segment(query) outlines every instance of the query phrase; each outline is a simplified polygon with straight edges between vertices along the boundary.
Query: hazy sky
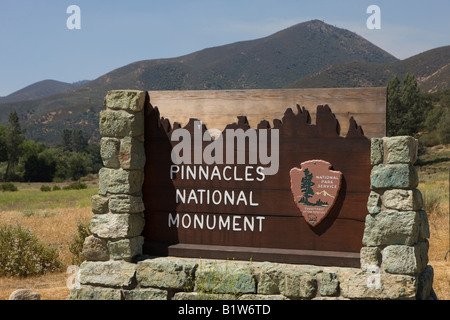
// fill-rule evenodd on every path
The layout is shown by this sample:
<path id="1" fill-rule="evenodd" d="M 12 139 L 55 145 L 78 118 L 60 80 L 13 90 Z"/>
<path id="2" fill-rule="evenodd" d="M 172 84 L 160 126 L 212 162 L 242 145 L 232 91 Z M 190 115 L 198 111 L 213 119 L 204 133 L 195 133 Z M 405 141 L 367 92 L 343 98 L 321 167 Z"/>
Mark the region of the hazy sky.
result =
<path id="1" fill-rule="evenodd" d="M 0 0 L 0 96 L 4 96 L 40 80 L 51 79 L 67 82 L 95 79 L 114 69 L 139 60 L 176 57 L 209 47 L 263 37 L 299 23 L 314 19 L 319 19 L 341 28 L 345 28 L 362 36 L 398 58 L 403 59 L 430 49 L 450 44 L 450 1 L 444 0 L 260 0 L 113 0 L 106 1 L 90 0 Z M 370 15 L 366 12 L 369 5 L 378 5 L 381 11 L 381 29 L 368 30 L 366 22 Z M 67 13 L 67 7 L 77 5 L 80 9 L 80 29 L 69 29 L 66 23 L 73 12 Z"/>

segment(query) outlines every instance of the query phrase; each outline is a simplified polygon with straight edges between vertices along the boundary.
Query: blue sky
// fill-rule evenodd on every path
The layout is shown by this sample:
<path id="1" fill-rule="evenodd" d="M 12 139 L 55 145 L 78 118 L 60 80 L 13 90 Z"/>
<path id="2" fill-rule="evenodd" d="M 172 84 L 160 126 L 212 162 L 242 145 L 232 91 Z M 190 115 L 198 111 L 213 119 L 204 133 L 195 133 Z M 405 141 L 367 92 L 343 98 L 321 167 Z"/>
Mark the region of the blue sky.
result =
<path id="1" fill-rule="evenodd" d="M 176 57 L 209 47 L 264 37 L 298 23 L 314 19 L 320 19 L 332 25 L 355 32 L 397 57 L 403 59 L 430 49 L 450 44 L 450 1 L 446 0 L 287 0 L 107 0 L 0 0 L 0 96 L 4 96 L 40 80 L 51 79 L 68 82 L 83 80 L 92 80 L 114 69 L 139 60 Z M 365 23 L 370 15 L 365 12 L 370 5 L 378 5 L 381 10 L 381 30 L 369 30 Z M 65 24 L 70 15 L 66 11 L 70 5 L 78 5 L 81 11 L 81 30 L 69 30 Z"/>

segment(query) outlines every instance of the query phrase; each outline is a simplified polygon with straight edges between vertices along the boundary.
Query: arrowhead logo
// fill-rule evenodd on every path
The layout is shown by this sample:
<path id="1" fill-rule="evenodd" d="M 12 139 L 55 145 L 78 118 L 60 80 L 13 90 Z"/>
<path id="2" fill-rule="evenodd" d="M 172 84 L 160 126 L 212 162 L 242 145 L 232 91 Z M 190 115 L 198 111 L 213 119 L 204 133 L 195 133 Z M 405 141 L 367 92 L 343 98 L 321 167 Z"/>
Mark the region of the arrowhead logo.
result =
<path id="1" fill-rule="evenodd" d="M 338 171 L 334 171 L 330 170 L 332 166 L 330 163 L 322 160 L 312 160 L 301 163 L 301 168 L 294 168 L 290 170 L 291 190 L 296 204 L 307 223 L 314 227 L 318 225 L 326 216 L 334 205 L 337 199 L 341 185 L 342 173 Z"/>

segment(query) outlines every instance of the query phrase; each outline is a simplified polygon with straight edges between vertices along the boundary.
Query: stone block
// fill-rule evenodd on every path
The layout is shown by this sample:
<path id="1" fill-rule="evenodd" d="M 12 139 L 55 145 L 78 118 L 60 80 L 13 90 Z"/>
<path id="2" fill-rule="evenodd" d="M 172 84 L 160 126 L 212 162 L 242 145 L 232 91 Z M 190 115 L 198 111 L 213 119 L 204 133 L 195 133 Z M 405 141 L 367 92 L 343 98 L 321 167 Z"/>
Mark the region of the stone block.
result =
<path id="1" fill-rule="evenodd" d="M 75 287 L 71 289 L 70 294 L 70 300 L 121 300 L 122 298 L 121 290 L 119 289 L 105 288 L 89 286 L 84 286 L 84 285 L 79 288 Z"/>
<path id="2" fill-rule="evenodd" d="M 112 213 L 142 213 L 145 209 L 142 197 L 138 196 L 135 196 L 119 194 L 117 195 L 111 195 L 109 202 L 109 206 Z"/>
<path id="3" fill-rule="evenodd" d="M 384 206 L 388 209 L 398 210 L 403 211 L 410 211 L 421 210 L 423 205 L 423 201 L 421 192 L 418 189 L 410 190 L 394 189 L 392 190 L 386 190 L 382 197 L 382 202 Z"/>
<path id="4" fill-rule="evenodd" d="M 380 165 L 376 166 L 372 169 L 371 176 L 371 190 L 380 189 L 415 189 L 418 185 L 419 180 L 417 172 L 414 166 L 406 164 L 395 164 L 391 165 Z"/>
<path id="5" fill-rule="evenodd" d="M 289 300 L 288 298 L 283 296 L 284 295 L 269 295 L 249 294 L 244 294 L 237 299 L 240 300 L 254 300 L 261 301 L 263 300 L 268 301 L 285 300 Z"/>
<path id="6" fill-rule="evenodd" d="M 146 157 L 144 143 L 137 139 L 130 137 L 126 137 L 121 140 L 120 149 L 118 156 L 119 161 L 120 165 L 123 169 L 130 170 L 143 169 L 145 165 L 146 161 Z"/>
<path id="7" fill-rule="evenodd" d="M 109 208 L 108 203 L 109 203 L 109 199 L 110 198 L 99 195 L 95 195 L 91 197 L 91 201 L 92 211 L 94 214 L 104 214 L 109 212 Z"/>
<path id="8" fill-rule="evenodd" d="M 341 272 L 339 276 L 341 294 L 344 298 L 353 299 L 385 299 L 398 300 L 396 299 L 410 300 L 415 299 L 417 287 L 417 283 L 416 278 L 408 275 L 402 275 L 386 274 L 380 273 L 376 274 L 361 272 Z"/>
<path id="9" fill-rule="evenodd" d="M 417 140 L 412 137 L 408 136 L 397 136 L 388 138 L 386 143 L 387 155 L 387 163 L 390 164 L 398 163 L 409 164 L 413 164 L 417 161 L 418 144 Z"/>
<path id="10" fill-rule="evenodd" d="M 119 156 L 120 144 L 120 140 L 116 138 L 109 138 L 105 137 L 101 139 L 101 147 L 100 152 L 104 167 L 115 169 L 119 169 L 120 167 Z"/>
<path id="11" fill-rule="evenodd" d="M 163 258 L 157 258 L 153 259 L 148 259 L 137 263 L 137 272 L 136 276 L 138 283 L 141 287 L 152 287 L 161 289 L 165 289 L 187 291 L 192 291 L 194 287 L 195 274 L 198 264 L 183 260 Z"/>
<path id="12" fill-rule="evenodd" d="M 41 300 L 41 297 L 39 293 L 35 291 L 28 289 L 19 289 L 14 291 L 13 291 L 9 297 L 9 300 Z"/>
<path id="13" fill-rule="evenodd" d="M 134 117 L 133 115 L 125 112 L 112 111 L 108 110 L 101 110 L 99 118 L 100 123 L 99 124 L 100 132 L 103 137 L 107 137 L 120 138 L 129 135 L 130 131 L 131 122 Z"/>
<path id="14" fill-rule="evenodd" d="M 100 112 L 99 122 L 100 132 L 103 137 L 122 138 L 126 136 L 138 137 L 144 135 L 144 117 L 142 113 L 131 114 L 124 111 L 104 110 Z"/>
<path id="15" fill-rule="evenodd" d="M 108 108 L 114 110 L 122 110 L 127 111 L 133 113 L 139 112 L 143 110 L 146 97 L 147 93 L 145 91 L 133 90 L 110 90 L 107 94 L 104 100 L 104 105 Z"/>
<path id="16" fill-rule="evenodd" d="M 383 139 L 381 138 L 372 138 L 371 141 L 371 164 L 374 165 L 382 164 L 383 162 L 384 157 L 383 144 Z"/>
<path id="17" fill-rule="evenodd" d="M 109 253 L 106 240 L 98 238 L 90 234 L 85 240 L 83 246 L 82 254 L 85 259 L 89 261 L 105 261 L 109 260 Z"/>
<path id="18" fill-rule="evenodd" d="M 114 169 L 102 168 L 99 172 L 99 195 L 116 194 L 140 194 L 142 191 L 142 186 L 144 179 L 144 174 L 143 170 L 131 170 L 129 171 L 121 169 Z"/>
<path id="19" fill-rule="evenodd" d="M 314 275 L 307 272 L 300 272 L 294 269 L 287 269 L 282 272 L 281 276 L 281 280 L 279 285 L 280 289 L 280 293 L 285 296 L 292 299 L 312 299 L 316 295 L 317 289 L 317 281 Z"/>
<path id="20" fill-rule="evenodd" d="M 152 288 L 142 288 L 144 289 L 129 290 L 125 290 L 123 291 L 124 299 L 127 300 L 168 300 L 168 292 L 165 290 L 156 289 Z"/>
<path id="21" fill-rule="evenodd" d="M 243 270 L 238 268 L 217 266 L 217 268 L 197 270 L 196 274 L 195 291 L 208 292 L 219 294 L 234 294 L 232 295 L 243 294 L 256 293 L 256 283 L 252 274 Z"/>
<path id="22" fill-rule="evenodd" d="M 369 270 L 373 270 L 375 268 L 380 267 L 381 261 L 381 252 L 379 248 L 377 247 L 362 247 L 360 251 L 360 256 L 361 270 L 365 272 Z"/>
<path id="23" fill-rule="evenodd" d="M 117 288 L 128 288 L 135 284 L 136 264 L 130 263 L 123 261 L 90 262 L 85 261 L 81 264 L 79 272 L 80 278 L 80 283 L 83 285 L 93 285 Z"/>
<path id="24" fill-rule="evenodd" d="M 195 292 L 177 292 L 172 299 L 173 300 L 179 300 L 177 301 L 183 300 L 190 301 L 207 300 L 211 301 L 230 300 L 236 300 L 237 296 L 230 294 L 217 294 L 213 293 Z"/>
<path id="25" fill-rule="evenodd" d="M 366 246 L 402 245 L 413 245 L 418 241 L 420 233 L 420 229 L 419 227 L 422 222 L 423 217 L 417 212 L 412 211 L 410 212 L 384 211 L 374 216 L 370 215 L 366 216 L 365 228 L 363 238 L 363 244 Z"/>
<path id="26" fill-rule="evenodd" d="M 380 212 L 381 212 L 382 207 L 382 203 L 380 194 L 374 191 L 371 191 L 371 192 L 368 199 L 367 206 L 368 212 L 371 214 L 377 214 Z"/>
<path id="27" fill-rule="evenodd" d="M 95 215 L 93 216 L 90 223 L 90 231 L 95 235 L 101 238 L 107 239 L 130 238 L 135 237 L 140 235 L 144 227 L 145 221 L 143 214 L 117 214 L 107 213 L 109 214 Z"/>
<path id="28" fill-rule="evenodd" d="M 257 292 L 258 294 L 271 295 L 275 295 L 280 294 L 280 287 L 279 289 L 282 274 L 280 268 L 279 270 L 278 264 L 271 264 L 262 268 L 259 277 Z"/>
<path id="29" fill-rule="evenodd" d="M 121 259 L 127 261 L 132 261 L 133 258 L 137 256 L 142 255 L 143 249 L 144 238 L 140 236 L 131 238 L 127 239 L 124 239 L 116 241 L 108 241 L 108 249 L 111 256 L 111 259 L 115 260 L 119 260 Z"/>
<path id="30" fill-rule="evenodd" d="M 319 292 L 321 296 L 326 296 L 330 297 L 339 295 L 339 281 L 335 272 L 324 272 L 320 274 L 320 288 Z"/>
<path id="31" fill-rule="evenodd" d="M 430 232 L 428 218 L 426 211 L 420 210 L 419 212 L 418 210 L 419 220 L 419 240 L 429 239 L 430 237 Z"/>
<path id="32" fill-rule="evenodd" d="M 426 266 L 426 267 L 421 273 L 419 276 L 418 287 L 416 298 L 418 300 L 437 299 L 434 292 L 432 287 L 434 275 L 434 271 L 432 267 L 433 266 Z"/>
<path id="33" fill-rule="evenodd" d="M 415 246 L 395 245 L 388 246 L 382 250 L 382 264 L 385 271 L 392 274 L 399 274 L 416 275 L 422 272 L 428 264 L 428 251 L 429 245 L 427 240 L 422 242 L 418 242 Z"/>

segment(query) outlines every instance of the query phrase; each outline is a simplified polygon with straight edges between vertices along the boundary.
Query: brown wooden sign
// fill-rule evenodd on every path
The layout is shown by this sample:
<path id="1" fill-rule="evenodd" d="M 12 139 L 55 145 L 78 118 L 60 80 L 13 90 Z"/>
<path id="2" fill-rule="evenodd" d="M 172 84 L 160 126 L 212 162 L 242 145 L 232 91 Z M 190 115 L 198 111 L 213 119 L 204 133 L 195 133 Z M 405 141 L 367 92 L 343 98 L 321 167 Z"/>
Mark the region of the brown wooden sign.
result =
<path id="1" fill-rule="evenodd" d="M 312 125 L 310 114 L 305 108 L 287 109 L 282 119 L 274 119 L 272 125 L 267 121 L 262 121 L 252 129 L 244 116 L 238 117 L 238 122 L 229 124 L 214 141 L 205 125 L 193 119 L 182 129 L 178 123 L 171 124 L 169 120 L 161 117 L 158 108 L 148 105 L 145 111 L 145 145 L 147 158 L 143 191 L 146 221 L 144 233 L 145 242 L 144 249 L 146 254 L 228 259 L 234 259 L 359 267 L 359 255 L 367 212 L 366 205 L 370 190 L 370 141 L 351 117 L 345 137 L 340 135 L 340 126 L 329 106 L 317 106 L 316 123 Z M 233 143 L 240 139 L 246 144 Z"/>

